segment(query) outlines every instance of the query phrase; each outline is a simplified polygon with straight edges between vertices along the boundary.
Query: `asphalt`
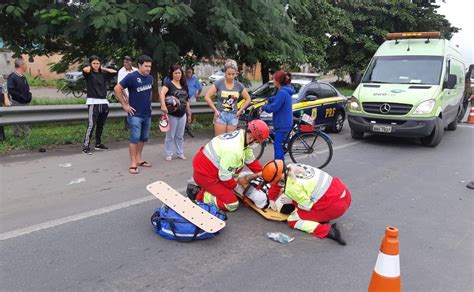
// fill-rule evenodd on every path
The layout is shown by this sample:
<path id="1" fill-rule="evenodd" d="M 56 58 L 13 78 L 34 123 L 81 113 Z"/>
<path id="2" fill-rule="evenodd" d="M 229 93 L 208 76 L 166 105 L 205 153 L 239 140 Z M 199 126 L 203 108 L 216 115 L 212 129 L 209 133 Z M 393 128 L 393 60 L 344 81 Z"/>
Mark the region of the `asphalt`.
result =
<path id="1" fill-rule="evenodd" d="M 472 291 L 474 275 L 473 216 L 473 191 L 464 186 L 474 178 L 473 153 L 474 127 L 465 125 L 453 132 L 445 131 L 441 144 L 435 148 L 425 148 L 416 140 L 371 136 L 357 143 L 351 139 L 346 125 L 341 134 L 332 134 L 335 149 L 333 160 L 324 170 L 343 180 L 351 191 L 353 202 L 347 213 L 337 221 L 348 244 L 344 247 L 291 229 L 284 223 L 267 221 L 251 210 L 241 206 L 238 211 L 229 215 L 226 228 L 215 239 L 184 244 L 164 239 L 153 233 L 149 218 L 160 203 L 144 190 L 147 184 L 156 180 L 164 180 L 181 191 L 192 172 L 191 161 L 174 160 L 169 162 L 164 161 L 163 141 L 158 139 L 145 146 L 144 158 L 153 164 L 152 168 L 142 169 L 139 175 L 128 175 L 128 152 L 125 143 L 112 144 L 112 150 L 87 156 L 79 154 L 80 147 L 67 147 L 49 150 L 45 153 L 24 153 L 0 158 L 1 191 L 0 268 L 1 291 L 49 291 L 54 290 L 87 291 L 95 290 L 226 291 L 362 291 L 367 289 L 385 228 L 390 225 L 399 228 L 402 287 L 408 291 Z M 209 137 L 205 135 L 185 141 L 185 152 L 190 158 Z M 295 238 L 289 245 L 280 244 L 267 239 L 266 232 L 281 231 Z M 76 178 L 84 178 L 85 182 L 67 185 Z M 273 151 L 268 148 L 263 160 L 270 159 Z M 66 163 L 71 163 L 71 167 L 60 167 Z"/>

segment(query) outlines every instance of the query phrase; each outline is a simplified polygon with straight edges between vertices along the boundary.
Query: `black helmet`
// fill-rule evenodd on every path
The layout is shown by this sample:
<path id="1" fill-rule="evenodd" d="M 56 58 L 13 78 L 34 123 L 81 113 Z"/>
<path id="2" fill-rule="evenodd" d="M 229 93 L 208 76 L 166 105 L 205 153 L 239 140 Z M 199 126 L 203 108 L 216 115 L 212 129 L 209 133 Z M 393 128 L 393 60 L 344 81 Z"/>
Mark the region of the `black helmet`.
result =
<path id="1" fill-rule="evenodd" d="M 165 99 L 165 104 L 168 110 L 168 112 L 172 113 L 178 110 L 180 106 L 180 101 L 177 97 L 173 96 L 167 96 Z"/>

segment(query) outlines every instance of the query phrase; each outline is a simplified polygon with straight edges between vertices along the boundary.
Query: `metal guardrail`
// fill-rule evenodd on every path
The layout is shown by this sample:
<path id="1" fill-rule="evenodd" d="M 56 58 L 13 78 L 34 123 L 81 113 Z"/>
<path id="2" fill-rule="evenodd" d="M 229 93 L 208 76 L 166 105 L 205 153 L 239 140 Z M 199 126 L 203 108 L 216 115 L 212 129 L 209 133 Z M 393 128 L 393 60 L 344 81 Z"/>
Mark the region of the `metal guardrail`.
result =
<path id="1" fill-rule="evenodd" d="M 88 114 L 87 105 L 49 105 L 47 106 L 24 106 L 0 107 L 0 126 L 23 124 L 28 124 L 53 122 L 88 120 Z M 126 117 L 127 115 L 120 104 L 109 104 L 109 113 L 108 118 L 115 118 Z M 191 110 L 194 114 L 211 113 L 213 112 L 205 102 L 191 103 Z M 161 115 L 160 103 L 152 103 L 152 116 L 156 116 Z"/>

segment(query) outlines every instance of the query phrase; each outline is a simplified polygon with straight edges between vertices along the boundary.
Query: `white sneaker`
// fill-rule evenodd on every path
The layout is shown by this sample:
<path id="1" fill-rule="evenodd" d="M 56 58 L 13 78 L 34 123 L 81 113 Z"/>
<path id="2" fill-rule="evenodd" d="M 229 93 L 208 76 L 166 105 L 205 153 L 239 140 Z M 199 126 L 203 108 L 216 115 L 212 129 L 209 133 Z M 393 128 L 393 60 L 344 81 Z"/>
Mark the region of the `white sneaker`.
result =
<path id="1" fill-rule="evenodd" d="M 166 158 L 166 161 L 171 161 L 172 160 L 172 156 L 166 156 L 165 160 Z"/>
<path id="2" fill-rule="evenodd" d="M 184 154 L 176 156 L 180 159 L 185 160 L 187 160 L 187 157 L 184 156 Z"/>

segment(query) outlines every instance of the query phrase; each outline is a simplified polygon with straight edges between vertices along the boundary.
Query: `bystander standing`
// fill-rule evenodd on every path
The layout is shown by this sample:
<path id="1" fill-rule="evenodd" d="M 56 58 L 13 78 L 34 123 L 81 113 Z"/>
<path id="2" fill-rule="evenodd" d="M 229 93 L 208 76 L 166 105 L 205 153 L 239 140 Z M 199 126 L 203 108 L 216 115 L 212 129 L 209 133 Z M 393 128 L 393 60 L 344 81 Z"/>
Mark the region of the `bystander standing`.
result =
<path id="1" fill-rule="evenodd" d="M 7 87 L 8 94 L 10 98 L 11 106 L 23 106 L 27 105 L 31 102 L 32 98 L 29 85 L 25 75 L 27 68 L 26 62 L 22 58 L 16 59 L 14 63 L 15 67 L 15 71 L 10 74 L 8 78 Z M 13 133 L 16 137 L 28 135 L 29 131 L 29 125 L 13 125 Z"/>
<path id="2" fill-rule="evenodd" d="M 83 73 L 86 81 L 87 89 L 87 99 L 86 103 L 88 106 L 88 124 L 84 139 L 82 152 L 91 156 L 90 141 L 95 127 L 96 140 L 94 150 L 106 150 L 110 149 L 102 143 L 101 138 L 104 126 L 109 112 L 108 105 L 109 103 L 106 97 L 107 89 L 106 78 L 106 74 L 116 74 L 118 71 L 109 68 L 101 67 L 101 62 L 98 56 L 91 56 L 89 59 L 89 66 L 83 67 Z"/>

